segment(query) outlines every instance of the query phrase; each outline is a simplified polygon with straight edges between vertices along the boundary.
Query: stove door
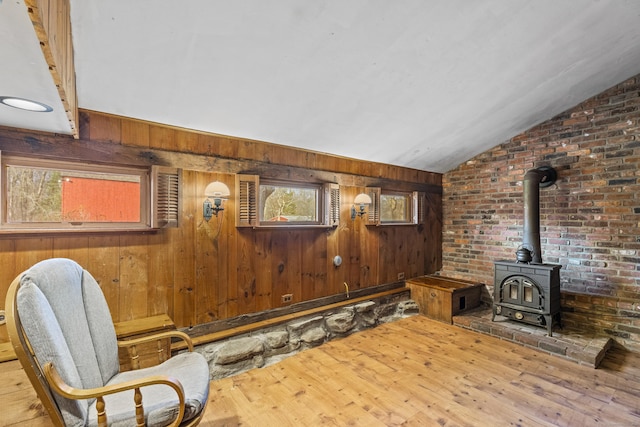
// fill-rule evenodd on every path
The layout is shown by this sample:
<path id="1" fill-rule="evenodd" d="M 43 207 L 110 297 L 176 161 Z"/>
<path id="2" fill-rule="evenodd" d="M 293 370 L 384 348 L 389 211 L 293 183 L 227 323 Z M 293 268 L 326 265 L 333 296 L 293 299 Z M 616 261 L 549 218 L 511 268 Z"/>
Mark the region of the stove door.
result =
<path id="1" fill-rule="evenodd" d="M 506 278 L 502 283 L 500 287 L 500 302 L 511 304 L 518 305 L 535 309 L 544 309 L 544 295 L 540 287 L 530 278 L 525 276 L 517 275 Z"/>

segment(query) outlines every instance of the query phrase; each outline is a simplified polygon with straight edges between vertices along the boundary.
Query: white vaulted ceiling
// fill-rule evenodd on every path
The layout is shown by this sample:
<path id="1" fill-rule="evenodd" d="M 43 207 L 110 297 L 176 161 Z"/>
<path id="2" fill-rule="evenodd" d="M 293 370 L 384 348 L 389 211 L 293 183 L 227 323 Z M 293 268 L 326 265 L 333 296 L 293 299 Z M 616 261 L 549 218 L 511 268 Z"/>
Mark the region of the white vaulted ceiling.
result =
<path id="1" fill-rule="evenodd" d="M 299 147 L 305 149 L 442 173 L 515 135 L 640 72 L 640 1 L 631 0 L 356 0 L 70 0 L 78 103 L 82 108 L 193 129 Z M 25 113 L 0 104 L 0 125 L 70 134 L 70 130 L 26 12 L 23 0 L 4 0 L 0 5 L 1 58 L 0 95 L 15 95 L 42 101 L 55 107 L 53 113 Z"/>

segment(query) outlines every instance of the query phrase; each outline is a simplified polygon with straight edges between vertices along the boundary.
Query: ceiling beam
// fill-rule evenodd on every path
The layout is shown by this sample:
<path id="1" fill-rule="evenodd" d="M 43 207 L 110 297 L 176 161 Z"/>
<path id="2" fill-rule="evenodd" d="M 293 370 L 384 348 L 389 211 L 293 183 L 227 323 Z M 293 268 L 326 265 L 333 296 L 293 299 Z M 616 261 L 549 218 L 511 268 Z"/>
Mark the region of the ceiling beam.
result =
<path id="1" fill-rule="evenodd" d="M 78 113 L 72 35 L 70 15 L 70 0 L 25 0 L 28 11 L 45 59 L 69 121 L 73 137 L 79 139 L 78 122 Z"/>

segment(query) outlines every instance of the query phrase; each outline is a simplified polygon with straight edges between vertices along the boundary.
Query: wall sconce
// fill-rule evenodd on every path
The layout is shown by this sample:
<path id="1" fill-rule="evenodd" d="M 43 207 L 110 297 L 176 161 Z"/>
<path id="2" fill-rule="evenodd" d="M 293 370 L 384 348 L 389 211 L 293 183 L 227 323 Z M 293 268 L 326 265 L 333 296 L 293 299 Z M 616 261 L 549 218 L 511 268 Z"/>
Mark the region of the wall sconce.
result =
<path id="1" fill-rule="evenodd" d="M 365 205 L 369 205 L 373 202 L 370 196 L 364 193 L 361 193 L 356 196 L 354 200 L 354 204 L 351 209 L 351 220 L 355 220 L 356 216 L 360 216 L 362 218 L 366 213 L 365 209 Z M 356 210 L 356 205 L 359 205 L 359 210 Z"/>
<path id="2" fill-rule="evenodd" d="M 206 221 L 209 221 L 214 214 L 217 218 L 219 212 L 224 210 L 223 203 L 230 196 L 230 191 L 227 185 L 218 181 L 214 181 L 207 185 L 205 192 L 206 199 L 203 204 L 203 215 Z M 213 198 L 213 203 L 208 199 Z"/>

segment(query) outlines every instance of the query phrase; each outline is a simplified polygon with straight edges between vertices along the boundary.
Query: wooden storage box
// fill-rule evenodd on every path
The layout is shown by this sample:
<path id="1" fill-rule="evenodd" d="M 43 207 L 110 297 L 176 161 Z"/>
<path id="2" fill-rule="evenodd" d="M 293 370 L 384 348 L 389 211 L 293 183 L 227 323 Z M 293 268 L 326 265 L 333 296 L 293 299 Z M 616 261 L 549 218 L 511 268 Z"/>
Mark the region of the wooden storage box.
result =
<path id="1" fill-rule="evenodd" d="M 418 304 L 421 314 L 433 319 L 451 324 L 453 316 L 470 309 L 478 307 L 481 301 L 481 293 L 483 284 L 479 283 L 439 276 L 429 275 L 406 280 L 406 285 L 411 291 L 411 297 Z"/>
<path id="2" fill-rule="evenodd" d="M 170 317 L 166 315 L 159 315 L 150 317 L 116 323 L 114 325 L 117 337 L 119 341 L 125 341 L 128 339 L 138 338 L 176 329 L 174 324 Z M 141 368 L 157 365 L 158 363 L 170 358 L 171 352 L 171 338 L 167 338 L 159 340 L 154 340 L 147 343 L 137 345 L 135 349 L 138 359 Z M 132 348 L 119 348 L 119 356 L 121 371 L 127 371 L 132 369 Z"/>

